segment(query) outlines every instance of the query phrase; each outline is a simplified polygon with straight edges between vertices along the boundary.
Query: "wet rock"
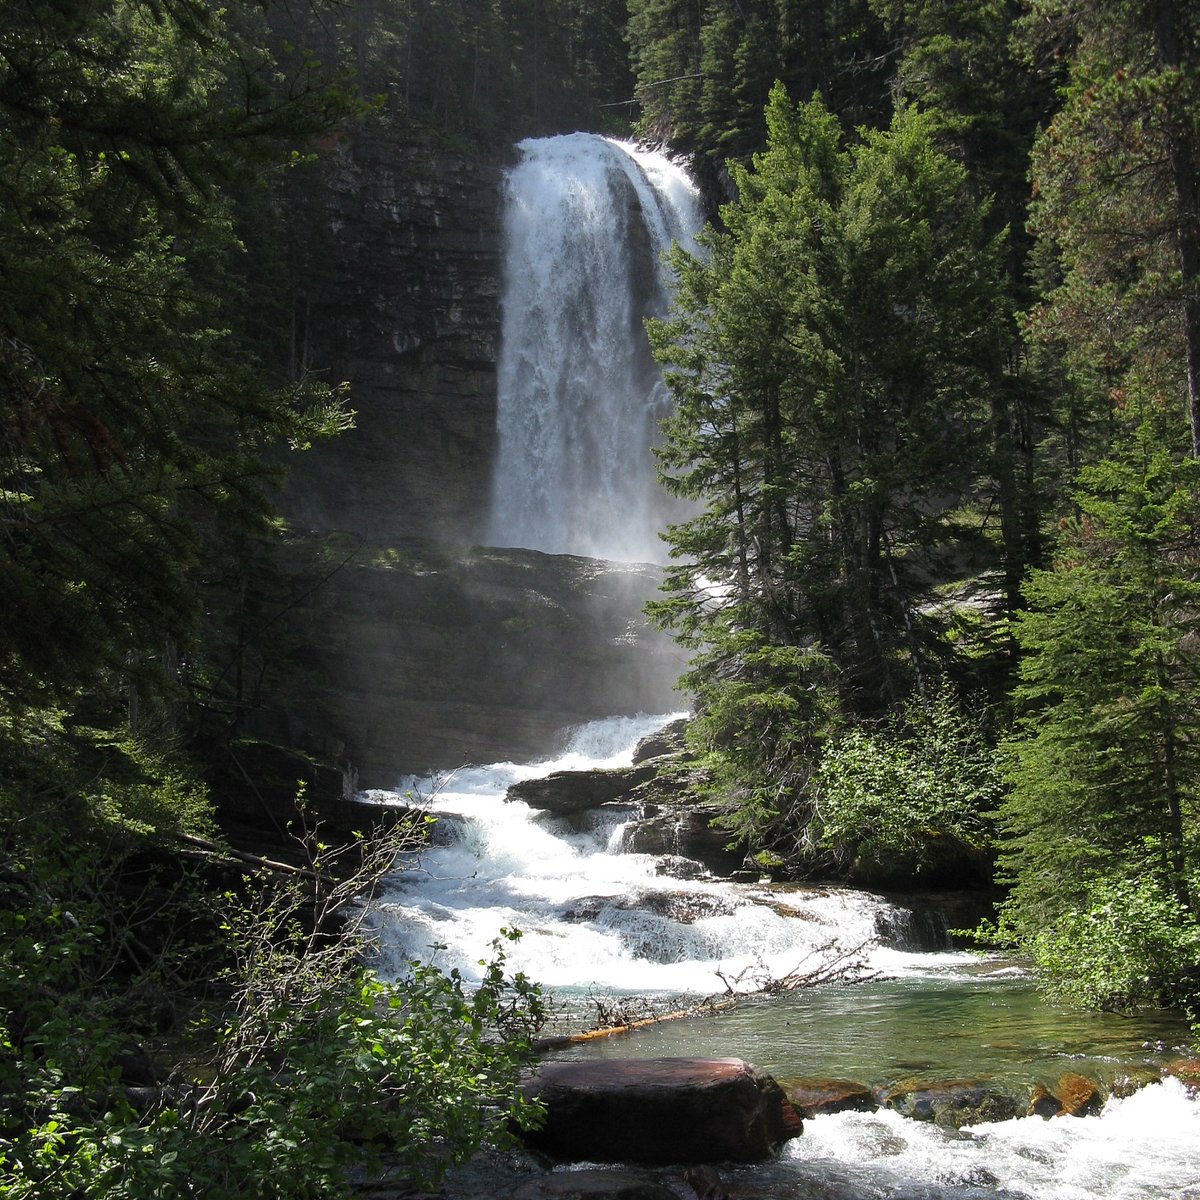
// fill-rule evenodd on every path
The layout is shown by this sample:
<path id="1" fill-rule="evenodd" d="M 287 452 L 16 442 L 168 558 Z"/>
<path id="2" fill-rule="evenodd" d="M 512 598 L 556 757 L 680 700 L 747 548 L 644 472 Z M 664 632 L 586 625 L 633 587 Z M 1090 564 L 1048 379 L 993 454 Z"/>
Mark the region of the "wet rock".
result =
<path id="1" fill-rule="evenodd" d="M 1200 1059 L 1181 1059 L 1173 1062 L 1165 1068 L 1164 1075 L 1179 1079 L 1193 1098 L 1200 1097 Z"/>
<path id="2" fill-rule="evenodd" d="M 662 857 L 655 863 L 655 874 L 682 880 L 694 880 L 708 877 L 712 874 L 702 863 L 695 859 L 688 858 L 681 855 L 670 854 Z"/>
<path id="3" fill-rule="evenodd" d="M 691 924 L 698 920 L 716 916 L 727 916 L 736 912 L 738 906 L 723 897 L 709 893 L 681 891 L 677 892 L 643 892 L 620 901 L 616 907 L 633 911 L 645 911 L 684 924 Z"/>
<path id="4" fill-rule="evenodd" d="M 698 806 L 686 808 L 675 808 L 644 820 L 631 822 L 624 832 L 620 849 L 627 853 L 643 853 L 661 856 L 677 856 L 697 860 L 716 875 L 726 876 L 741 867 L 745 857 L 744 849 L 728 849 L 729 836 L 726 831 L 713 828 L 710 823 L 716 812 L 711 806 Z"/>
<path id="5" fill-rule="evenodd" d="M 672 686 L 684 664 L 683 654 L 665 633 L 651 628 L 641 609 L 658 587 L 661 569 L 644 564 L 614 563 L 514 549 L 455 550 L 429 543 L 363 544 L 342 536 L 317 537 L 293 532 L 263 553 L 274 576 L 269 601 L 284 610 L 261 653 L 288 666 L 265 681 L 262 707 L 247 715 L 247 732 L 262 740 L 299 747 L 311 755 L 355 764 L 359 788 L 392 787 L 404 775 L 544 754 L 569 725 L 615 714 L 660 711 L 679 701 Z M 308 799 L 342 792 L 342 777 L 309 785 Z M 293 792 L 297 776 L 290 765 L 283 780 Z"/>
<path id="6" fill-rule="evenodd" d="M 884 1094 L 884 1104 L 902 1115 L 913 1119 L 933 1122 L 945 1128 L 956 1128 L 985 1122 L 1008 1120 L 1018 1115 L 1020 1108 L 1014 1097 L 979 1081 L 967 1080 L 935 1081 L 905 1080 L 894 1085 Z"/>
<path id="7" fill-rule="evenodd" d="M 1097 1114 L 1103 1103 L 1103 1097 L 1099 1085 L 1093 1080 L 1074 1072 L 1062 1074 L 1053 1090 L 1054 1097 L 1061 1103 L 1062 1109 L 1058 1115 L 1086 1116 Z"/>
<path id="8" fill-rule="evenodd" d="M 526 1181 L 511 1192 L 509 1200 L 685 1200 L 677 1190 L 647 1174 L 627 1170 L 589 1169 L 548 1175 Z M 690 1200 L 696 1194 L 689 1188 L 690 1195 L 685 1199 Z"/>
<path id="9" fill-rule="evenodd" d="M 624 798 L 640 783 L 645 782 L 655 774 L 653 766 L 643 765 L 626 768 L 611 768 L 577 772 L 555 772 L 545 777 L 521 781 L 509 787 L 506 798 L 510 800 L 521 800 L 533 807 L 559 815 L 570 815 L 593 809 Z"/>
<path id="10" fill-rule="evenodd" d="M 1037 1084 L 1032 1089 L 1025 1115 L 1029 1117 L 1037 1116 L 1046 1119 L 1057 1115 L 1062 1112 L 1062 1102 L 1043 1085 Z"/>
<path id="11" fill-rule="evenodd" d="M 685 749 L 685 735 L 688 719 L 682 718 L 670 723 L 655 733 L 649 735 L 639 741 L 633 755 L 634 765 L 670 754 L 682 754 Z"/>
<path id="12" fill-rule="evenodd" d="M 787 1096 L 803 1117 L 811 1117 L 823 1113 L 834 1113 L 844 1111 L 870 1111 L 877 1107 L 871 1087 L 856 1081 L 831 1078 L 803 1078 L 782 1082 Z"/>
<path id="13" fill-rule="evenodd" d="M 1109 1096 L 1125 1099 L 1152 1083 L 1157 1082 L 1162 1078 L 1162 1072 L 1148 1066 L 1141 1067 L 1126 1067 L 1105 1077 L 1103 1081 L 1103 1089 Z"/>
<path id="14" fill-rule="evenodd" d="M 528 1145 L 563 1161 L 706 1164 L 723 1161 L 759 1161 L 770 1156 L 784 1141 L 801 1133 L 801 1120 L 775 1079 L 738 1059 L 671 1058 L 546 1063 L 527 1087 L 528 1094 L 543 1100 L 547 1114 L 544 1128 L 525 1134 Z"/>

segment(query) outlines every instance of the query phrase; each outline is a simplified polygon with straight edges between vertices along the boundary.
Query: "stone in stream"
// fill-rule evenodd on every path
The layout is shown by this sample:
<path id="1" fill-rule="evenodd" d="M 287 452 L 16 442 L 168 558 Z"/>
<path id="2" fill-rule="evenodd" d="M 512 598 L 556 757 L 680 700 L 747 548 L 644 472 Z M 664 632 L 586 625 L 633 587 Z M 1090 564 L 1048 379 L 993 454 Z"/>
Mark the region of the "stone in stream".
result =
<path id="1" fill-rule="evenodd" d="M 1062 1106 L 1060 1115 L 1084 1116 L 1096 1114 L 1102 1106 L 1103 1098 L 1100 1088 L 1095 1081 L 1074 1072 L 1068 1072 L 1061 1075 L 1052 1093 Z"/>
<path id="2" fill-rule="evenodd" d="M 571 815 L 592 809 L 626 796 L 636 786 L 649 780 L 655 774 L 652 766 L 645 765 L 636 767 L 603 768 L 587 771 L 569 771 L 555 772 L 547 776 L 517 782 L 508 789 L 506 799 L 523 801 L 532 807 L 560 815 Z"/>
<path id="3" fill-rule="evenodd" d="M 700 1195 L 691 1182 L 681 1175 L 673 1178 L 658 1178 L 645 1172 L 626 1170 L 594 1168 L 548 1175 L 527 1181 L 510 1194 L 509 1200 L 697 1200 Z"/>
<path id="4" fill-rule="evenodd" d="M 1020 1108 L 1014 1096 L 975 1080 L 926 1081 L 913 1079 L 898 1082 L 883 1093 L 882 1104 L 906 1117 L 935 1123 L 945 1128 L 954 1128 L 986 1122 L 1009 1120 L 1019 1114 Z"/>
<path id="5" fill-rule="evenodd" d="M 850 1080 L 830 1078 L 801 1078 L 781 1082 L 790 1101 L 804 1117 L 847 1111 L 870 1111 L 876 1107 L 874 1096 L 870 1087 L 860 1082 Z"/>
<path id="6" fill-rule="evenodd" d="M 525 1091 L 540 1100 L 546 1105 L 546 1125 L 525 1135 L 526 1144 L 559 1160 L 658 1164 L 762 1161 L 802 1130 L 801 1120 L 776 1080 L 739 1059 L 661 1058 L 544 1063 Z"/>
<path id="7" fill-rule="evenodd" d="M 1060 1114 L 1063 1109 L 1062 1102 L 1056 1097 L 1042 1084 L 1037 1084 L 1032 1089 L 1025 1115 L 1029 1117 L 1035 1116 L 1047 1119 Z"/>

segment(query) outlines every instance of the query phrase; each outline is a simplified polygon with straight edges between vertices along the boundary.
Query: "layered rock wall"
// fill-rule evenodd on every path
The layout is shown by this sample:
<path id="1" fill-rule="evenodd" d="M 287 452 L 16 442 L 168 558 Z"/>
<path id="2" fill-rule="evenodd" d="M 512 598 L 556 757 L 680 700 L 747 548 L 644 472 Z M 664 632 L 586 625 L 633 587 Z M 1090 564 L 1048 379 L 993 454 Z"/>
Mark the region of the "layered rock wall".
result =
<path id="1" fill-rule="evenodd" d="M 640 610 L 658 585 L 658 568 L 519 550 L 454 551 L 428 544 L 399 549 L 362 544 L 337 567 L 345 537 L 334 539 L 293 538 L 279 551 L 284 591 L 295 596 L 270 634 L 290 656 L 290 667 L 267 684 L 265 702 L 254 715 L 248 733 L 353 767 L 362 787 L 392 787 L 403 775 L 510 758 L 536 758 L 557 749 L 565 727 L 609 715 L 677 709 L 684 703 L 672 687 L 683 666 L 681 652 L 668 636 L 652 628 Z"/>
<path id="2" fill-rule="evenodd" d="M 326 148 L 318 166 L 295 185 L 309 221 L 308 245 L 299 249 L 307 267 L 295 299 L 297 366 L 327 380 L 350 382 L 356 429 L 302 456 L 283 497 L 283 510 L 300 527 L 347 531 L 382 541 L 425 536 L 454 542 L 475 541 L 486 513 L 495 445 L 495 370 L 499 330 L 499 191 L 503 167 L 500 157 L 400 142 L 377 130 L 363 130 Z"/>

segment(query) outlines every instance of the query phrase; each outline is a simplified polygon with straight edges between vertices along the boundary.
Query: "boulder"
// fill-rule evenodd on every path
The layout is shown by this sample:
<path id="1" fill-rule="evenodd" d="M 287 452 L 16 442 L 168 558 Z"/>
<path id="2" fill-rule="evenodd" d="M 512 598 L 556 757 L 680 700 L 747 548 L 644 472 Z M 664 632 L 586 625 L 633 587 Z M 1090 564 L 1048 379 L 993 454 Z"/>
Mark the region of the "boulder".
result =
<path id="1" fill-rule="evenodd" d="M 933 1122 L 945 1128 L 954 1128 L 986 1122 L 1007 1120 L 1017 1116 L 1021 1110 L 1015 1098 L 1007 1093 L 975 1080 L 924 1081 L 906 1080 L 895 1084 L 884 1093 L 883 1100 L 885 1106 L 913 1119 Z"/>
<path id="2" fill-rule="evenodd" d="M 673 754 L 682 754 L 685 749 L 685 733 L 688 722 L 688 718 L 680 718 L 666 725 L 662 728 L 640 740 L 635 749 L 632 762 L 637 765 L 649 760 Z"/>
<path id="3" fill-rule="evenodd" d="M 1103 1097 L 1099 1085 L 1093 1080 L 1074 1072 L 1069 1072 L 1062 1075 L 1053 1089 L 1053 1095 L 1061 1104 L 1060 1115 L 1084 1116 L 1097 1114 L 1103 1103 Z"/>
<path id="4" fill-rule="evenodd" d="M 646 782 L 654 773 L 653 766 L 643 765 L 626 768 L 605 768 L 588 771 L 572 771 L 556 772 L 544 777 L 520 781 L 509 788 L 505 799 L 523 801 L 533 807 L 559 815 L 573 815 L 619 800 L 628 795 L 638 784 Z"/>
<path id="5" fill-rule="evenodd" d="M 700 861 L 679 855 L 672 854 L 661 857 L 655 865 L 655 874 L 680 880 L 696 880 L 711 876 L 711 872 Z"/>
<path id="6" fill-rule="evenodd" d="M 1043 1084 L 1037 1084 L 1032 1089 L 1025 1115 L 1029 1117 L 1036 1116 L 1047 1119 L 1062 1113 L 1062 1103 Z"/>
<path id="7" fill-rule="evenodd" d="M 699 862 L 716 875 L 726 876 L 740 867 L 745 859 L 745 849 L 728 849 L 729 836 L 726 831 L 713 828 L 710 823 L 716 810 L 706 804 L 672 809 L 629 824 L 623 834 L 620 848 L 624 852 L 688 858 Z"/>
<path id="8" fill-rule="evenodd" d="M 872 1090 L 867 1085 L 857 1081 L 832 1078 L 802 1078 L 784 1082 L 784 1089 L 790 1101 L 803 1117 L 846 1111 L 870 1111 L 876 1107 Z"/>
<path id="9" fill-rule="evenodd" d="M 723 1161 L 760 1161 L 770 1156 L 783 1142 L 801 1133 L 801 1120 L 776 1080 L 739 1059 L 664 1058 L 545 1063 L 527 1087 L 527 1094 L 546 1104 L 546 1122 L 542 1129 L 524 1135 L 529 1146 L 563 1161 L 654 1163 L 707 1163 Z"/>
<path id="10" fill-rule="evenodd" d="M 529 1180 L 517 1187 L 510 1195 L 509 1200 L 692 1200 L 696 1193 L 690 1187 L 686 1195 L 648 1174 L 626 1170 L 604 1169 L 589 1169 L 547 1175 Z"/>

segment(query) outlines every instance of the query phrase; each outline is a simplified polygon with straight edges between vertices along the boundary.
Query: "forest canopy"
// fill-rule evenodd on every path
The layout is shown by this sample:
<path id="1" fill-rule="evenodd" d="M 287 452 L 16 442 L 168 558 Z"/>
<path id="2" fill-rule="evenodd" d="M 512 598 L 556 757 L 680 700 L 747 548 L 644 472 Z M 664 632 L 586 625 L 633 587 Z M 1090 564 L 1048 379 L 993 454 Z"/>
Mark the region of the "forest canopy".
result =
<path id="1" fill-rule="evenodd" d="M 511 931 L 498 931 L 479 989 L 418 963 L 404 986 L 382 985 L 364 966 L 367 942 L 327 936 L 416 827 L 336 865 L 312 828 L 299 828 L 295 861 L 269 883 L 222 856 L 214 765 L 242 736 L 247 631 L 256 590 L 276 586 L 260 549 L 280 532 L 274 490 L 292 456 L 350 426 L 353 397 L 285 352 L 270 266 L 304 189 L 288 186 L 359 129 L 496 159 L 519 137 L 579 129 L 634 133 L 689 157 L 714 216 L 697 256 L 674 252 L 675 306 L 649 333 L 677 404 L 660 451 L 665 484 L 695 506 L 667 535 L 674 559 L 653 614 L 694 653 L 685 683 L 697 705 L 690 735 L 730 838 L 778 874 L 1001 885 L 1004 898 L 990 937 L 1021 950 L 1073 1001 L 1119 1008 L 1166 1002 L 1197 1011 L 1200 962 L 1200 10 L 1177 0 L 1027 0 L 1023 3 L 910 0 L 374 0 L 286 5 L 200 0 L 0 0 L 0 1094 L 0 1187 L 13 1196 L 336 1195 L 377 1138 L 388 1141 L 417 1179 L 536 1118 L 516 1084 L 543 1006 L 535 985 L 504 967 Z M 144 1072 L 139 1047 L 170 1044 L 170 1078 Z"/>

